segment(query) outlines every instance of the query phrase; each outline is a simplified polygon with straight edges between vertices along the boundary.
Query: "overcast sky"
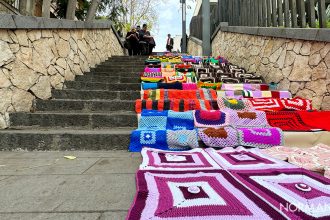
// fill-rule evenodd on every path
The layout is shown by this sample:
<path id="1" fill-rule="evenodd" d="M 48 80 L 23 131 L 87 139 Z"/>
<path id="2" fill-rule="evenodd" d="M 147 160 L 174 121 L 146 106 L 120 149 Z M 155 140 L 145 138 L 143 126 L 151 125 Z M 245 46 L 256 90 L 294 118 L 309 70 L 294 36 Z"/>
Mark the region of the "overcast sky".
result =
<path id="1" fill-rule="evenodd" d="M 159 13 L 158 30 L 153 30 L 151 34 L 153 34 L 156 41 L 156 48 L 153 50 L 159 52 L 165 51 L 166 42 L 167 34 L 171 34 L 173 38 L 176 35 L 182 35 L 182 17 L 180 4 L 180 0 L 167 0 L 166 3 L 160 2 L 159 5 Z M 186 25 L 188 35 L 189 33 L 189 26 L 195 5 L 193 5 L 190 3 L 193 9 L 187 9 L 187 20 Z"/>

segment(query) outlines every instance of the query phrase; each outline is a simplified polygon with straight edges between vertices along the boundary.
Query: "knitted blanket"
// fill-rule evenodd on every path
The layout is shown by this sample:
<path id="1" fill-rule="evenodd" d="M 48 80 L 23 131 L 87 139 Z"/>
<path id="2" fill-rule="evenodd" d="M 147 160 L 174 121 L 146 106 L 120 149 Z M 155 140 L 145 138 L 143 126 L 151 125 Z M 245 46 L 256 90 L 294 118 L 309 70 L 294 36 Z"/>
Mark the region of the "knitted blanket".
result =
<path id="1" fill-rule="evenodd" d="M 154 82 L 156 83 L 148 83 L 142 82 L 141 85 L 142 85 L 142 89 L 144 90 L 153 89 L 157 89 L 158 87 L 158 83 Z"/>
<path id="2" fill-rule="evenodd" d="M 185 150 L 193 148 L 198 148 L 199 146 L 198 141 L 198 137 L 197 130 L 193 129 L 195 130 L 178 130 L 174 131 L 170 130 L 167 130 L 166 136 L 168 147 L 171 150 Z"/>
<path id="3" fill-rule="evenodd" d="M 211 147 L 216 147 L 220 148 L 236 146 L 239 145 L 238 138 L 237 130 L 234 128 L 227 126 L 228 127 L 215 128 L 211 128 L 199 129 L 199 136 L 206 146 Z"/>
<path id="4" fill-rule="evenodd" d="M 280 128 L 285 131 L 310 131 L 313 129 L 317 129 L 317 127 L 314 127 L 306 124 L 299 113 L 299 111 L 282 111 L 272 112 L 268 111 L 267 113 L 266 111 L 267 120 L 270 126 Z M 326 121 L 325 119 L 324 122 Z"/>
<path id="5" fill-rule="evenodd" d="M 312 110 L 312 104 L 310 100 L 305 99 L 298 97 L 294 97 L 296 98 L 288 99 L 267 98 L 261 98 L 249 99 L 250 104 L 257 110 L 271 111 L 292 110 Z"/>
<path id="6" fill-rule="evenodd" d="M 220 97 L 217 100 L 218 105 L 220 110 L 232 110 L 245 111 L 249 111 L 254 110 L 254 109 L 251 104 L 249 100 L 243 99 L 244 100 L 231 99 L 227 99 Z"/>
<path id="7" fill-rule="evenodd" d="M 213 159 L 222 167 L 227 170 L 250 170 L 269 169 L 292 168 L 296 168 L 296 166 L 290 164 L 280 160 L 274 158 L 265 154 L 259 149 L 255 148 L 256 149 L 246 149 L 240 146 L 235 149 L 231 147 L 228 147 L 220 150 L 216 150 L 212 148 L 205 149 Z"/>
<path id="8" fill-rule="evenodd" d="M 312 111 L 314 112 L 306 111 L 299 111 L 299 114 L 303 121 L 308 125 L 316 129 L 322 129 L 328 131 L 330 131 L 330 111 Z"/>
<path id="9" fill-rule="evenodd" d="M 144 110 L 143 110 L 141 114 L 141 117 L 139 121 L 138 129 L 141 130 L 166 130 L 167 124 L 168 112 L 166 111 L 145 110 Z"/>
<path id="10" fill-rule="evenodd" d="M 235 111 L 231 110 L 233 111 L 226 111 L 226 112 L 229 117 L 229 125 L 237 127 L 269 127 L 269 125 L 267 121 L 266 114 L 264 111 Z"/>
<path id="11" fill-rule="evenodd" d="M 129 151 L 134 152 L 140 152 L 143 147 L 149 147 L 154 148 L 167 150 L 168 148 L 166 136 L 166 130 L 135 130 L 131 132 L 130 140 Z"/>
<path id="12" fill-rule="evenodd" d="M 283 145 L 283 133 L 281 129 L 277 128 L 237 128 L 239 139 L 239 141 L 240 145 L 252 147 L 264 148 L 268 148 L 274 146 L 278 146 Z"/>
<path id="13" fill-rule="evenodd" d="M 187 81 L 187 79 L 185 75 L 181 75 L 177 76 L 179 75 L 175 75 L 173 76 L 166 76 L 165 79 L 166 83 L 170 83 L 179 82 L 183 83 Z"/>
<path id="14" fill-rule="evenodd" d="M 217 95 L 219 99 L 220 97 L 224 98 L 229 99 L 234 99 L 241 100 L 243 98 L 242 91 L 237 90 L 233 91 L 225 91 L 219 90 L 221 91 L 217 91 Z"/>
<path id="15" fill-rule="evenodd" d="M 288 91 L 255 91 L 243 90 L 243 97 L 248 98 L 291 98 L 292 96 L 290 92 Z"/>
<path id="16" fill-rule="evenodd" d="M 198 89 L 196 83 L 183 83 L 182 85 L 182 89 L 185 90 L 197 90 Z"/>
<path id="17" fill-rule="evenodd" d="M 181 112 L 192 110 L 219 110 L 219 108 L 216 101 L 214 100 L 209 100 L 187 99 L 183 99 L 161 100 L 145 100 L 137 99 L 135 105 L 135 109 L 136 113 L 141 113 L 142 109 L 153 110 L 157 110 L 161 111 L 166 110 L 172 110 L 176 111 Z"/>
<path id="18" fill-rule="evenodd" d="M 207 152 L 202 149 L 198 148 L 185 151 L 175 152 L 149 148 L 143 148 L 141 152 L 142 158 L 143 160 L 139 168 L 141 170 L 163 170 L 174 171 L 193 170 L 197 169 L 202 170 L 208 170 L 221 169 L 219 165 L 213 160 Z"/>
<path id="19" fill-rule="evenodd" d="M 149 73 L 157 72 L 161 72 L 161 68 L 157 68 L 145 67 L 144 72 Z"/>
<path id="20" fill-rule="evenodd" d="M 269 86 L 266 84 L 224 84 L 226 83 L 222 84 L 221 90 L 229 91 L 227 90 L 233 91 L 238 90 L 243 91 L 241 90 L 258 91 L 265 91 L 269 90 Z"/>
<path id="21" fill-rule="evenodd" d="M 195 127 L 218 127 L 225 126 L 229 125 L 229 116 L 226 112 L 216 111 L 218 110 L 211 111 L 199 110 L 195 110 L 193 116 L 194 114 L 194 119 Z"/>
<path id="22" fill-rule="evenodd" d="M 189 90 L 177 90 L 167 89 L 169 90 L 163 89 L 157 89 L 155 90 L 145 90 L 143 94 L 143 99 L 159 100 L 186 99 L 193 99 L 212 100 L 216 100 L 217 96 L 216 91 L 207 89 Z"/>
<path id="23" fill-rule="evenodd" d="M 145 72 L 141 74 L 141 81 L 150 82 L 158 82 L 164 79 L 163 78 L 163 77 L 161 72 Z"/>
<path id="24" fill-rule="evenodd" d="M 202 82 L 198 82 L 197 84 L 198 88 L 204 88 L 209 89 L 220 90 L 221 88 L 221 83 L 212 83 Z"/>
<path id="25" fill-rule="evenodd" d="M 191 111 L 181 112 L 177 112 L 170 110 L 169 112 L 168 110 L 168 115 L 166 129 L 171 130 L 193 130 L 194 128 L 194 123 L 193 112 Z"/>

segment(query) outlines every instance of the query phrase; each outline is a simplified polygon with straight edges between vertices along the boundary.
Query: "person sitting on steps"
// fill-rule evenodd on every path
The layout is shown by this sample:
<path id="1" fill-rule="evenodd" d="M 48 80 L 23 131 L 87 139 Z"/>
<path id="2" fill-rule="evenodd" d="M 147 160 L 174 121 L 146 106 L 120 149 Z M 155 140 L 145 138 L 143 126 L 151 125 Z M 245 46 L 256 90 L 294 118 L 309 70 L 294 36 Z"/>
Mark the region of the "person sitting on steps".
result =
<path id="1" fill-rule="evenodd" d="M 148 46 L 148 48 L 147 55 L 151 55 L 154 47 L 156 46 L 154 39 L 151 35 L 149 31 L 147 29 L 147 24 L 143 24 L 142 29 L 139 33 L 139 35 L 140 41 L 144 41 L 147 42 Z"/>

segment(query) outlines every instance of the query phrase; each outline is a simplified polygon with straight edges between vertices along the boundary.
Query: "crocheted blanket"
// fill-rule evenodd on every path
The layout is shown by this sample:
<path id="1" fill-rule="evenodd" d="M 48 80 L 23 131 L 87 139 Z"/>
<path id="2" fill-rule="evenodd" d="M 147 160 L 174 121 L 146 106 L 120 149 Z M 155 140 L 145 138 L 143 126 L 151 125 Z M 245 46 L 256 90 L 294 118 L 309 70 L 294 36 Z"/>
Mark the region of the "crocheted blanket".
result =
<path id="1" fill-rule="evenodd" d="M 312 110 L 312 104 L 310 100 L 305 99 L 298 97 L 294 97 L 296 98 L 288 99 L 267 98 L 262 98 L 248 99 L 253 108 L 257 110 L 271 111 L 296 110 Z"/>
<path id="2" fill-rule="evenodd" d="M 267 121 L 266 114 L 264 111 L 239 111 L 227 110 L 226 112 L 229 117 L 229 125 L 237 127 L 269 127 L 269 125 Z"/>
<path id="3" fill-rule="evenodd" d="M 177 112 L 169 110 L 168 113 L 167 124 L 166 129 L 171 130 L 193 130 L 194 128 L 194 123 L 193 112 L 191 111 L 181 112 Z"/>
<path id="4" fill-rule="evenodd" d="M 135 130 L 131 132 L 130 140 L 129 151 L 134 152 L 139 152 L 141 151 L 143 147 L 148 147 L 160 149 L 168 150 L 168 148 L 166 136 L 166 130 Z"/>
<path id="5" fill-rule="evenodd" d="M 202 82 L 198 82 L 197 84 L 198 88 L 204 88 L 209 89 L 220 90 L 221 88 L 221 83 L 212 83 Z"/>
<path id="6" fill-rule="evenodd" d="M 145 100 L 137 99 L 135 105 L 135 109 L 136 113 L 141 113 L 142 109 L 153 110 L 157 110 L 161 111 L 166 110 L 173 110 L 178 112 L 182 112 L 192 110 L 219 110 L 218 106 L 217 101 L 213 100 L 209 100 L 187 99 L 183 99 L 161 100 Z"/>
<path id="7" fill-rule="evenodd" d="M 290 92 L 288 91 L 255 91 L 243 90 L 243 92 L 242 93 L 244 98 L 291 98 L 292 96 Z"/>
<path id="8" fill-rule="evenodd" d="M 264 154 L 261 150 L 256 148 L 254 149 L 246 149 L 241 146 L 236 148 L 228 147 L 220 150 L 216 150 L 212 148 L 205 149 L 213 159 L 222 167 L 227 170 L 251 170 L 266 169 L 293 168 L 297 168 L 293 165 Z"/>
<path id="9" fill-rule="evenodd" d="M 194 114 L 194 118 L 195 126 L 198 127 L 218 127 L 225 126 L 229 125 L 229 115 L 225 112 L 214 110 L 215 111 L 196 110 L 195 110 L 193 116 Z"/>
<path id="10" fill-rule="evenodd" d="M 211 100 L 217 100 L 217 95 L 215 90 L 209 89 L 188 90 L 182 90 L 162 89 L 158 89 L 154 90 L 145 90 L 143 93 L 143 99 L 158 100 L 162 100 L 183 99 L 192 99 Z"/>
<path id="11" fill-rule="evenodd" d="M 249 111 L 254 110 L 254 109 L 249 100 L 245 99 L 241 100 L 233 99 L 227 99 L 220 97 L 217 100 L 218 105 L 220 110 L 232 110 L 245 111 Z"/>
<path id="12" fill-rule="evenodd" d="M 219 90 L 221 91 L 217 91 L 217 94 L 218 98 L 223 97 L 221 98 L 230 99 L 235 99 L 239 100 L 243 99 L 242 91 L 238 90 L 232 91 L 228 90 L 230 91 L 225 91 Z"/>
<path id="13" fill-rule="evenodd" d="M 128 213 L 127 220 L 151 219 L 208 219 L 212 220 L 223 219 L 312 219 L 329 219 L 330 211 L 327 207 L 330 202 L 330 180 L 319 175 L 275 159 L 263 154 L 259 151 L 240 148 L 236 149 L 228 148 L 218 151 L 211 149 L 204 150 L 198 149 L 180 152 L 172 152 L 145 148 L 142 152 L 143 161 L 136 175 L 137 192 L 132 205 Z M 287 206 L 293 206 L 295 211 Z"/>
<path id="14" fill-rule="evenodd" d="M 237 90 L 242 91 L 242 90 L 257 91 L 265 91 L 269 90 L 269 85 L 265 84 L 229 84 L 223 83 L 225 84 L 222 84 L 221 90 L 229 91 L 233 91 Z"/>
<path id="15" fill-rule="evenodd" d="M 263 148 L 268 148 L 274 146 L 278 146 L 283 145 L 284 139 L 282 130 L 278 128 L 237 128 L 239 139 L 239 141 L 240 145 L 245 146 Z"/>
<path id="16" fill-rule="evenodd" d="M 206 146 L 211 147 L 218 147 L 222 148 L 227 147 L 238 146 L 239 144 L 238 134 L 236 129 L 232 127 L 226 126 L 227 127 L 215 128 L 211 128 L 199 129 L 199 133 L 198 133 L 200 138 Z"/>

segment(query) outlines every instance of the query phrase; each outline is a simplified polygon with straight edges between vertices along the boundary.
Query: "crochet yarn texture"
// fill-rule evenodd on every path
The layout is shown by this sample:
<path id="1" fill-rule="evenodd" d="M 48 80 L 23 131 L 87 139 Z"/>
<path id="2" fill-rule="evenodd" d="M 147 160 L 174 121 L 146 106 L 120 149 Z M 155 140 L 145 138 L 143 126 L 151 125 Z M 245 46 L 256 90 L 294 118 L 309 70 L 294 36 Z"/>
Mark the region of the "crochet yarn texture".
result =
<path id="1" fill-rule="evenodd" d="M 214 110 L 215 111 L 196 110 L 194 112 L 194 122 L 196 127 L 218 127 L 225 126 L 229 125 L 229 115 L 225 112 Z"/>
<path id="2" fill-rule="evenodd" d="M 278 146 L 283 145 L 283 133 L 281 129 L 277 128 L 237 128 L 239 139 L 239 141 L 240 145 L 252 147 L 264 148 L 268 148 L 274 146 Z"/>
<path id="3" fill-rule="evenodd" d="M 214 128 L 199 129 L 199 136 L 206 146 L 213 147 L 221 148 L 228 147 L 237 146 L 239 145 L 238 138 L 237 130 L 231 127 L 227 126 L 228 127 Z"/>
<path id="4" fill-rule="evenodd" d="M 193 148 L 197 148 L 199 147 L 198 140 L 198 135 L 197 130 L 193 129 L 195 130 L 178 130 L 174 131 L 170 130 L 167 130 L 166 137 L 168 146 L 170 150 L 185 150 Z"/>

